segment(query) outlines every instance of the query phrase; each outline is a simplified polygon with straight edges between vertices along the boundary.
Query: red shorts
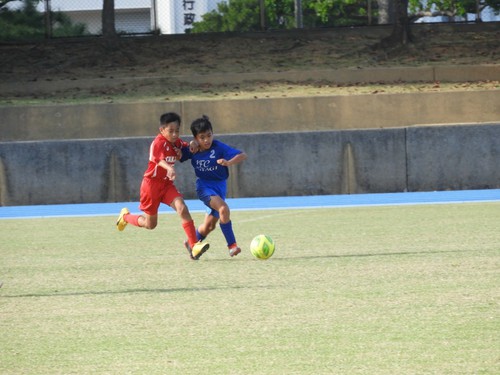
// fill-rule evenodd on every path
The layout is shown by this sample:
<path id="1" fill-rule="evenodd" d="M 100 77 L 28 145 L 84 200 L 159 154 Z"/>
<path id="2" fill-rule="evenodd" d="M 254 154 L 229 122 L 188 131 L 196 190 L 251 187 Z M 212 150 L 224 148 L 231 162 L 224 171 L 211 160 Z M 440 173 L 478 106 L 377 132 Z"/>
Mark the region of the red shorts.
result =
<path id="1" fill-rule="evenodd" d="M 174 184 L 168 181 L 147 178 L 143 178 L 140 190 L 140 210 L 151 216 L 157 215 L 160 202 L 170 206 L 176 197 L 182 197 L 182 195 L 177 189 Z"/>

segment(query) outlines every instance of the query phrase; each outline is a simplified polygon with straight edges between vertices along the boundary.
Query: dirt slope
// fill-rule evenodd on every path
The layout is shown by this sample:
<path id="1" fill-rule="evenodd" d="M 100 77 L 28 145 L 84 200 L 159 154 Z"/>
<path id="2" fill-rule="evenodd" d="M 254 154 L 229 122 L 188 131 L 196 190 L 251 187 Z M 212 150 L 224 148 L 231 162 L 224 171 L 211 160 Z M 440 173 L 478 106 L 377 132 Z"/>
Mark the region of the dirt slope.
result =
<path id="1" fill-rule="evenodd" d="M 382 38 L 390 33 L 390 27 L 377 27 L 270 32 L 247 34 L 182 35 L 155 37 L 124 37 L 111 44 L 99 38 L 48 41 L 40 44 L 0 44 L 0 103 L 11 104 L 33 100 L 44 101 L 89 100 L 172 100 L 177 98 L 210 96 L 221 92 L 246 94 L 262 91 L 271 96 L 278 95 L 286 89 L 290 92 L 299 89 L 307 95 L 307 88 L 314 87 L 313 94 L 318 94 L 322 86 L 329 86 L 324 82 L 305 82 L 299 85 L 282 82 L 266 82 L 225 85 L 223 81 L 217 87 L 202 85 L 180 85 L 174 82 L 169 83 L 169 77 L 197 74 L 268 72 L 323 69 L 435 65 L 499 64 L 500 59 L 500 24 L 483 24 L 479 25 L 414 25 L 413 30 L 415 42 L 403 48 L 391 50 L 373 48 Z M 472 82 L 467 88 L 498 89 L 498 82 Z M 162 85 L 145 85 L 140 78 L 157 77 Z M 97 82 L 103 80 L 110 82 L 103 88 L 94 88 L 81 82 Z M 50 86 L 50 90 L 44 90 L 44 85 Z M 429 87 L 435 87 L 435 83 L 429 83 Z M 419 90 L 428 88 L 423 84 Z M 336 87 L 339 91 L 346 88 Z"/>

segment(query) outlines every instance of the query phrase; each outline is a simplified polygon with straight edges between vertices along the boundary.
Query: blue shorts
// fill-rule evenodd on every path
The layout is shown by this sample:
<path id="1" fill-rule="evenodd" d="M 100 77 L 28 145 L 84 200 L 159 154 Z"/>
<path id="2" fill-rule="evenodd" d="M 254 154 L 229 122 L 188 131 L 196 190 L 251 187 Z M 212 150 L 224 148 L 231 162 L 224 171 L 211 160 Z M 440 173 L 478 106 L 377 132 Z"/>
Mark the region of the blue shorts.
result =
<path id="1" fill-rule="evenodd" d="M 196 191 L 199 199 L 207 206 L 206 213 L 215 217 L 219 219 L 219 215 L 218 211 L 214 210 L 210 207 L 210 201 L 212 196 L 218 196 L 225 201 L 226 197 L 227 187 L 226 180 L 218 181 L 206 180 L 202 180 L 198 179 L 196 182 Z"/>

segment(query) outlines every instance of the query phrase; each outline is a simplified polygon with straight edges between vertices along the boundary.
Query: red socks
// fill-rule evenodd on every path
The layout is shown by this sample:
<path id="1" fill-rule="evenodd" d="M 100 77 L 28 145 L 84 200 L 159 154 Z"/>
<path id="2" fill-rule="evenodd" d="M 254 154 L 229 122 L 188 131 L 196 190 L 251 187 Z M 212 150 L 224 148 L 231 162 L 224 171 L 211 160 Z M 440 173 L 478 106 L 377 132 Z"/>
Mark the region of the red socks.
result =
<path id="1" fill-rule="evenodd" d="M 197 241 L 196 230 L 194 226 L 194 222 L 192 219 L 191 221 L 185 222 L 182 223 L 183 228 L 187 236 L 188 240 L 189 243 L 192 248 Z"/>
<path id="2" fill-rule="evenodd" d="M 138 222 L 140 215 L 133 215 L 129 213 L 123 216 L 124 220 L 128 223 L 138 227 L 140 226 Z"/>

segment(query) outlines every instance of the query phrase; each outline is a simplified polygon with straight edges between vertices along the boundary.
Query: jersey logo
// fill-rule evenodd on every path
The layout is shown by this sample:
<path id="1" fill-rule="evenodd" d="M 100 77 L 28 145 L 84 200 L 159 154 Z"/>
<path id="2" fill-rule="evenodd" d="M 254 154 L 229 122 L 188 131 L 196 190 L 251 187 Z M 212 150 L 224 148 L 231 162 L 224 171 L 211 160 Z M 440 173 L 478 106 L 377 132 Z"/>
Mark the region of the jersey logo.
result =
<path id="1" fill-rule="evenodd" d="M 210 163 L 210 161 L 208 160 L 197 160 L 196 163 L 198 168 L 201 169 L 205 169 L 209 167 Z"/>
<path id="2" fill-rule="evenodd" d="M 209 172 L 214 171 L 218 169 L 218 165 L 215 165 L 211 166 L 211 164 L 209 160 L 197 160 L 196 163 L 196 168 L 198 171 L 205 172 Z"/>

